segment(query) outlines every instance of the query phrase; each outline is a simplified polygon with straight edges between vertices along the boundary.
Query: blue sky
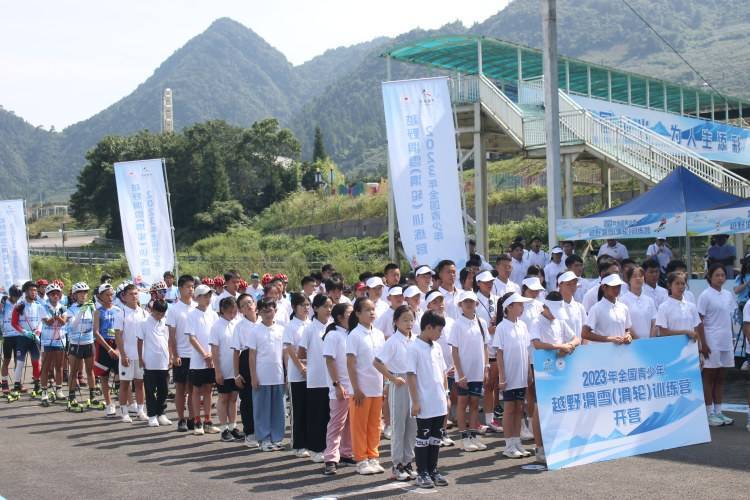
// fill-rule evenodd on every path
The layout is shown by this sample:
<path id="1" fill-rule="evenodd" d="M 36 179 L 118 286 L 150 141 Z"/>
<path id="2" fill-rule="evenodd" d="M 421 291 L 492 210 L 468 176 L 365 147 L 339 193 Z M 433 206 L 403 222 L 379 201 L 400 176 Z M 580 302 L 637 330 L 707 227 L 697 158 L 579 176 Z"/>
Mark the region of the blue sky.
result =
<path id="1" fill-rule="evenodd" d="M 509 0 L 476 0 L 461 3 L 443 0 L 382 0 L 372 3 L 338 0 L 281 0 L 265 1 L 213 0 L 209 1 L 187 0 L 131 0 L 127 2 L 80 0 L 57 1 L 27 0 L 16 2 L 5 0 L 0 5 L 0 68 L 0 104 L 33 124 L 49 128 L 52 124 L 58 129 L 87 118 L 128 94 L 151 74 L 160 63 L 191 38 L 203 31 L 217 18 L 230 17 L 249 27 L 282 52 L 294 64 L 300 64 L 331 48 L 355 44 L 383 35 L 394 36 L 417 27 L 429 29 L 457 20 L 469 25 L 483 20 L 506 6 Z"/>

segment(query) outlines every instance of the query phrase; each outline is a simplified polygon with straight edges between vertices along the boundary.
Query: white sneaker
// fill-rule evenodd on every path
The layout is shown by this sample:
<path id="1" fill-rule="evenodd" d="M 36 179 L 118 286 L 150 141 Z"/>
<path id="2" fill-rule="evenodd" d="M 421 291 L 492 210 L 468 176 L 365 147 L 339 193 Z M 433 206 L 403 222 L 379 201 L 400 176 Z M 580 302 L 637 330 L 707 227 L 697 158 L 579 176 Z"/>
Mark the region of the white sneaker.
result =
<path id="1" fill-rule="evenodd" d="M 531 456 L 531 452 L 530 452 L 524 448 L 520 441 L 516 441 L 515 444 L 515 449 L 524 457 L 526 457 Z"/>
<path id="2" fill-rule="evenodd" d="M 171 425 L 172 423 L 166 416 L 162 414 L 157 417 L 157 420 L 160 425 L 165 426 Z"/>
<path id="3" fill-rule="evenodd" d="M 374 459 L 369 459 L 368 462 L 370 466 L 375 472 L 376 473 L 384 473 L 385 469 L 381 466 L 378 459 L 372 458 Z"/>
<path id="4" fill-rule="evenodd" d="M 536 448 L 535 460 L 537 463 L 546 464 L 546 456 L 544 450 L 545 449 L 541 446 Z"/>
<path id="5" fill-rule="evenodd" d="M 297 449 L 293 450 L 293 453 L 296 458 L 309 458 L 312 456 L 311 455 L 308 450 L 307 450 L 303 448 L 301 449 Z"/>
<path id="6" fill-rule="evenodd" d="M 55 396 L 57 400 L 60 400 L 64 401 L 66 397 L 62 390 L 63 389 L 57 389 L 55 393 Z"/>
<path id="7" fill-rule="evenodd" d="M 132 420 L 128 413 L 124 413 L 126 414 L 122 415 L 121 419 L 123 423 L 132 423 Z"/>
<path id="8" fill-rule="evenodd" d="M 136 419 L 140 421 L 145 421 L 150 420 L 146 413 L 142 411 L 141 411 L 136 415 Z"/>
<path id="9" fill-rule="evenodd" d="M 246 447 L 253 448 L 258 448 L 259 444 L 257 440 L 255 438 L 253 434 L 250 434 L 245 437 L 244 443 Z"/>
<path id="10" fill-rule="evenodd" d="M 323 453 L 313 453 L 311 457 L 312 462 L 317 463 L 323 463 L 324 459 L 323 457 Z"/>
<path id="11" fill-rule="evenodd" d="M 383 431 L 383 437 L 386 439 L 390 440 L 392 436 L 392 427 L 389 425 L 385 427 L 385 428 Z"/>
<path id="12" fill-rule="evenodd" d="M 148 426 L 151 427 L 158 427 L 159 425 L 159 423 L 156 416 L 154 416 L 148 418 Z"/>
<path id="13" fill-rule="evenodd" d="M 478 451 L 479 448 L 477 446 L 474 442 L 471 437 L 467 437 L 462 439 L 462 446 L 464 451 L 467 452 L 473 452 Z"/>
<path id="14" fill-rule="evenodd" d="M 117 415 L 116 409 L 113 403 L 105 407 L 105 417 L 116 417 Z"/>
<path id="15" fill-rule="evenodd" d="M 708 422 L 709 426 L 714 427 L 716 427 L 725 425 L 725 424 L 724 420 L 719 417 L 715 414 L 712 414 L 708 416 Z"/>
<path id="16" fill-rule="evenodd" d="M 441 446 L 446 447 L 450 447 L 455 445 L 455 443 L 447 434 L 442 437 L 441 442 Z"/>
<path id="17" fill-rule="evenodd" d="M 523 419 L 520 434 L 520 438 L 525 441 L 532 440 L 534 439 L 534 435 L 530 428 L 529 427 L 526 419 Z"/>
<path id="18" fill-rule="evenodd" d="M 470 438 L 478 450 L 486 450 L 487 446 L 484 444 L 479 436 L 474 436 Z"/>
<path id="19" fill-rule="evenodd" d="M 740 371 L 750 371 L 750 359 L 744 361 L 740 368 Z"/>
<path id="20" fill-rule="evenodd" d="M 727 416 L 720 412 L 719 413 L 715 415 L 724 422 L 724 425 L 731 425 L 734 423 L 734 419 L 731 418 Z"/>
<path id="21" fill-rule="evenodd" d="M 376 472 L 371 466 L 368 460 L 365 460 L 358 462 L 356 468 L 356 472 L 361 475 L 372 475 L 376 473 Z"/>
<path id="22" fill-rule="evenodd" d="M 523 455 L 519 450 L 512 446 L 507 446 L 506 444 L 506 449 L 501 453 L 506 457 L 515 459 L 519 459 L 523 457 Z"/>

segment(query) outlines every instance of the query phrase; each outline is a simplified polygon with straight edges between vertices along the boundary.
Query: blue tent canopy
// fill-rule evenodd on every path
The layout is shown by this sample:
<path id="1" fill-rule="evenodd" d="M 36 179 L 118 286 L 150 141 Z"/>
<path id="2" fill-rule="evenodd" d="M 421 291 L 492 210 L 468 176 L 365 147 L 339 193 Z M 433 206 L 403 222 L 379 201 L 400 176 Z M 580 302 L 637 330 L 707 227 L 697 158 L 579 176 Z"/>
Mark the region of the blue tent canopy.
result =
<path id="1" fill-rule="evenodd" d="M 694 212 L 711 209 L 719 206 L 748 201 L 713 186 L 683 167 L 679 167 L 647 192 L 633 199 L 618 206 L 586 217 L 589 218 L 606 217 L 675 212 Z"/>

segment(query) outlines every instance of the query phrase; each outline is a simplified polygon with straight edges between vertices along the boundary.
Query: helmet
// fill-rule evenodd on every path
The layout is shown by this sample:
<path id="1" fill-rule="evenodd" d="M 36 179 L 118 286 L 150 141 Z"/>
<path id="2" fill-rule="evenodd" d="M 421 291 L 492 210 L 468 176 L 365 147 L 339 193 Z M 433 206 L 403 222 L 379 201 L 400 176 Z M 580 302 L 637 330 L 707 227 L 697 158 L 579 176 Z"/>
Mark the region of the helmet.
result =
<path id="1" fill-rule="evenodd" d="M 72 293 L 74 294 L 81 291 L 89 291 L 90 289 L 88 285 L 84 282 L 78 282 L 73 285 L 72 289 Z"/>
<path id="2" fill-rule="evenodd" d="M 118 284 L 118 285 L 115 290 L 115 294 L 118 295 L 124 291 L 125 287 L 133 283 L 132 282 L 131 280 L 126 280 Z"/>
<path id="3" fill-rule="evenodd" d="M 58 285 L 62 291 L 63 287 L 64 289 L 64 283 L 63 281 L 59 279 L 55 279 L 54 281 L 53 279 L 53 283 Z"/>
<path id="4" fill-rule="evenodd" d="M 36 285 L 39 287 L 45 287 L 49 284 L 47 280 L 42 278 L 41 278 L 37 280 Z"/>
<path id="5" fill-rule="evenodd" d="M 240 279 L 239 286 L 238 288 L 241 290 L 245 290 L 248 286 L 248 284 L 244 279 Z"/>
<path id="6" fill-rule="evenodd" d="M 279 279 L 285 283 L 289 282 L 288 281 L 288 278 L 286 274 L 283 273 L 279 273 L 274 276 L 274 279 Z"/>
<path id="7" fill-rule="evenodd" d="M 214 283 L 214 286 L 217 287 L 223 287 L 225 283 L 225 281 L 223 277 L 221 276 L 217 276 L 213 279 Z"/>
<path id="8" fill-rule="evenodd" d="M 273 278 L 271 274 L 267 273 L 265 273 L 262 278 L 261 283 L 264 286 L 266 286 Z"/>
<path id="9" fill-rule="evenodd" d="M 164 281 L 157 281 L 151 285 L 150 290 L 151 292 L 155 292 L 164 290 L 168 289 Z"/>
<path id="10" fill-rule="evenodd" d="M 206 277 L 201 280 L 201 283 L 210 286 L 214 286 L 214 282 L 213 278 L 207 277 Z"/>
<path id="11" fill-rule="evenodd" d="M 10 297 L 19 298 L 23 295 L 23 291 L 22 293 L 20 286 L 13 284 L 9 289 L 8 294 Z"/>
<path id="12" fill-rule="evenodd" d="M 62 290 L 60 286 L 53 282 L 47 286 L 45 290 L 46 294 L 50 294 L 52 292 L 58 292 L 62 293 Z"/>

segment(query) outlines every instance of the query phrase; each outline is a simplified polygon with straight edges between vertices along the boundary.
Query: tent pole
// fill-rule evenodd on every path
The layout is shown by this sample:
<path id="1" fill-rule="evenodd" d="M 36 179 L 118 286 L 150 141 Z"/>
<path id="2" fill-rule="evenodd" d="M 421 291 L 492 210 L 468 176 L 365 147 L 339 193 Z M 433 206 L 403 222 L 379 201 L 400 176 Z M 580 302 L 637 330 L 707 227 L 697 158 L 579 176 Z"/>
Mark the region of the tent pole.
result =
<path id="1" fill-rule="evenodd" d="M 687 266 L 688 276 L 689 280 L 693 275 L 693 271 L 692 252 L 690 236 L 689 237 L 686 233 L 685 260 Z"/>

